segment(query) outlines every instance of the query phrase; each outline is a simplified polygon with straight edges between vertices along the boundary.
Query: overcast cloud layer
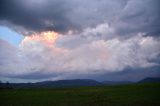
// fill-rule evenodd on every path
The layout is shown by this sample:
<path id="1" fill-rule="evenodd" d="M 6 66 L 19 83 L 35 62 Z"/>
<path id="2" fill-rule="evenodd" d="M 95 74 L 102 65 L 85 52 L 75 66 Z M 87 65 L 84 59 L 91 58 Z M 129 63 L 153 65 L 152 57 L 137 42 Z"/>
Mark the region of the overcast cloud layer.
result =
<path id="1" fill-rule="evenodd" d="M 91 78 L 101 80 L 138 80 L 145 77 L 152 76 L 160 76 L 159 66 L 160 67 L 160 36 L 160 10 L 159 8 L 160 4 L 159 0 L 86 0 L 28 0 L 24 1 L 20 0 L 0 0 L 0 25 L 8 27 L 25 36 L 24 40 L 19 45 L 19 47 L 15 47 L 3 40 L 0 40 L 0 75 L 3 79 L 8 78 L 15 78 L 36 80 L 51 79 L 80 78 Z M 57 38 L 49 42 L 42 40 L 46 34 L 42 33 L 47 31 L 52 31 L 57 32 Z M 36 34 L 36 38 L 32 38 L 33 33 Z"/>
<path id="2" fill-rule="evenodd" d="M 22 29 L 29 31 L 36 31 L 52 30 L 60 32 L 67 32 L 70 30 L 74 30 L 75 32 L 80 31 L 88 27 L 94 27 L 99 24 L 107 22 L 110 26 L 114 28 L 115 30 L 114 34 L 119 35 L 129 35 L 133 33 L 141 32 L 145 32 L 146 35 L 155 35 L 155 36 L 159 35 L 160 23 L 159 21 L 160 17 L 160 12 L 159 8 L 160 4 L 159 0 L 120 0 L 86 0 L 33 0 L 28 0 L 24 1 L 18 0 L 1 0 L 0 7 L 0 14 L 1 24 L 7 24 L 17 30 L 24 33 Z"/>

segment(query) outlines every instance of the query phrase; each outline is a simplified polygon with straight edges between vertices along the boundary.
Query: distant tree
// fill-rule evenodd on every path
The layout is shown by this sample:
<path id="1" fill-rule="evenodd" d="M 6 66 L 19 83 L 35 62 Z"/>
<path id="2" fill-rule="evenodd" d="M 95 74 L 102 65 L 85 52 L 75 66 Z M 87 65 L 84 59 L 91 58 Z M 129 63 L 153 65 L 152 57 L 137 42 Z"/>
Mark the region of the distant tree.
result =
<path id="1" fill-rule="evenodd" d="M 30 87 L 32 83 L 30 82 L 28 82 L 26 86 L 26 87 Z"/>
<path id="2" fill-rule="evenodd" d="M 7 80 L 6 83 L 7 87 L 9 84 L 9 82 Z"/>
<path id="3" fill-rule="evenodd" d="M 31 84 L 31 82 L 26 83 L 29 84 Z"/>
<path id="4" fill-rule="evenodd" d="M 8 82 L 10 81 L 6 81 L 6 87 L 9 89 L 13 88 L 12 87 L 12 85 Z"/>
<path id="5" fill-rule="evenodd" d="M 10 82 L 6 81 L 6 87 L 9 88 L 9 83 Z"/>

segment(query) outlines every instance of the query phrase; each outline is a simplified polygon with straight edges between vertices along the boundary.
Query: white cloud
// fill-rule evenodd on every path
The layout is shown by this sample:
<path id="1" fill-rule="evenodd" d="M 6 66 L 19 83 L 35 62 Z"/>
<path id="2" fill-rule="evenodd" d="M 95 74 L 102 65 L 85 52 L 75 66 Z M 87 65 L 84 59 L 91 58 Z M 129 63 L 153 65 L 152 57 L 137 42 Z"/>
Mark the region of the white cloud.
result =
<path id="1" fill-rule="evenodd" d="M 140 33 L 136 35 L 126 39 L 120 39 L 115 37 L 108 39 L 103 39 L 103 35 L 104 36 L 109 36 L 107 32 L 109 28 L 106 24 L 102 24 L 93 29 L 89 28 L 85 30 L 79 35 L 55 35 L 54 38 L 50 37 L 44 38 L 43 33 L 41 33 L 41 36 L 36 35 L 32 36 L 27 36 L 22 42 L 19 47 L 19 52 L 12 52 L 11 56 L 15 58 L 7 58 L 9 57 L 8 53 L 13 51 L 10 47 L 6 46 L 0 50 L 3 57 L 9 61 L 13 61 L 18 60 L 18 62 L 14 62 L 9 64 L 0 64 L 1 75 L 22 75 L 34 73 L 49 74 L 57 75 L 57 78 L 61 77 L 65 74 L 69 74 L 73 75 L 80 74 L 101 74 L 109 72 L 117 72 L 122 70 L 127 67 L 138 68 L 144 68 L 154 66 L 160 64 L 149 60 L 155 60 L 160 53 L 160 49 L 159 48 L 160 44 L 157 39 L 150 36 L 146 37 Z M 8 49 L 7 53 L 3 53 L 5 49 Z M 101 35 L 102 37 L 95 38 L 96 34 L 97 36 Z M 4 62 L 3 58 L 0 62 Z M 52 33 L 56 34 L 53 31 Z M 81 35 L 87 36 L 85 37 Z M 58 75 L 62 75 L 62 76 L 58 76 Z M 2 45 L 3 41 L 1 44 Z"/>
<path id="2" fill-rule="evenodd" d="M 121 40 L 117 38 L 106 40 L 101 39 L 97 40 L 90 40 L 90 42 L 87 42 L 83 44 L 77 46 L 71 49 L 65 46 L 57 47 L 55 43 L 51 46 L 47 46 L 40 41 L 36 42 L 38 41 L 32 40 L 26 42 L 27 45 L 23 45 L 21 49 L 27 57 L 28 58 L 33 69 L 41 70 L 45 72 L 52 73 L 62 73 L 66 72 L 71 73 L 83 73 L 81 74 L 90 73 L 97 72 L 99 73 L 115 71 L 120 71 L 127 67 L 149 67 L 155 65 L 157 65 L 157 63 L 151 62 L 147 60 L 152 59 L 156 57 L 160 52 L 159 47 L 160 43 L 152 37 L 144 37 L 140 35 L 136 35 L 136 36 L 126 39 Z M 58 40 L 64 39 L 62 35 Z M 78 39 L 74 39 L 76 43 L 76 40 L 78 43 Z M 28 46 L 31 42 L 32 45 L 28 47 Z M 72 42 L 69 43 L 72 44 Z"/>

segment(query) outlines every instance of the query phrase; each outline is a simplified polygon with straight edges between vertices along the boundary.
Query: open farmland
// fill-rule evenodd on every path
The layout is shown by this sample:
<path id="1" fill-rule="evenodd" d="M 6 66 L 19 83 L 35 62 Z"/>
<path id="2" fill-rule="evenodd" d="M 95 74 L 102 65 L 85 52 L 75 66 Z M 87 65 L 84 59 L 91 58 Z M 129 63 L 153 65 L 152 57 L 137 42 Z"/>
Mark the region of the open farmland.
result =
<path id="1" fill-rule="evenodd" d="M 24 89 L 1 89 L 0 92 L 0 105 L 3 106 L 160 106 L 160 83 L 150 83 L 146 84 L 137 84 L 123 85 L 107 86 L 103 86 L 83 87 L 79 87 L 59 88 L 44 88 Z"/>

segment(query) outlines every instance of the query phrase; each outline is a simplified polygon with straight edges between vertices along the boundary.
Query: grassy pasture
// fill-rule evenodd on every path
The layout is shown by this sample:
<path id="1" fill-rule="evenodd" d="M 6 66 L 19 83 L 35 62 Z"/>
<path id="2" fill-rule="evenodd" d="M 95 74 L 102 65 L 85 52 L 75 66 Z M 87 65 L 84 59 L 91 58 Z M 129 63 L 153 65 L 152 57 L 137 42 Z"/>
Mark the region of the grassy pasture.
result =
<path id="1" fill-rule="evenodd" d="M 137 84 L 125 85 L 105 86 L 85 87 L 80 87 L 60 88 L 49 88 L 19 89 L 1 89 L 0 92 L 0 106 L 160 106 L 160 83 L 150 83 L 146 84 Z"/>

